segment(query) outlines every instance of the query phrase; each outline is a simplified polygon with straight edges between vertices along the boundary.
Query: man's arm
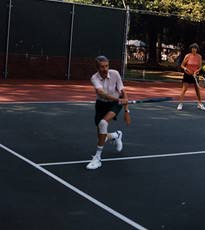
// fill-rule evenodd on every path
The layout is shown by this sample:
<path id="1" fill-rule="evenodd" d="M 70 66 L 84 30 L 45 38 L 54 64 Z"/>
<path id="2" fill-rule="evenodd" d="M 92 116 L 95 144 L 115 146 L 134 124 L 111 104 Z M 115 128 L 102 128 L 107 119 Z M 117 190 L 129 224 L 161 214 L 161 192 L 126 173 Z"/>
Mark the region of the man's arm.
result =
<path id="1" fill-rule="evenodd" d="M 129 110 L 128 105 L 128 98 L 126 91 L 124 89 L 122 90 L 121 91 L 121 98 L 126 100 L 127 102 L 125 105 L 124 103 L 124 110 L 127 111 Z"/>
<path id="2" fill-rule="evenodd" d="M 127 125 L 130 125 L 131 123 L 130 111 L 129 110 L 128 103 L 125 104 L 124 105 L 124 111 L 125 111 L 124 115 L 124 119 Z M 128 102 L 128 97 L 126 92 L 123 88 L 123 90 L 121 90 L 121 95 L 122 99 L 127 101 Z"/>
<path id="3" fill-rule="evenodd" d="M 120 102 L 119 98 L 115 97 L 111 95 L 110 95 L 103 90 L 102 86 L 98 80 L 96 80 L 95 74 L 91 79 L 91 82 L 95 89 L 97 94 L 102 98 L 107 100 L 110 101 L 115 101 L 120 103 Z"/>
<path id="4" fill-rule="evenodd" d="M 97 90 L 96 88 L 96 92 L 101 98 L 111 101 L 117 101 L 118 103 L 119 99 L 115 97 L 110 95 L 105 92 L 104 91 L 102 88 L 98 88 Z"/>
<path id="5" fill-rule="evenodd" d="M 123 105 L 126 105 L 128 102 L 127 98 L 118 98 L 110 95 L 105 92 L 104 92 L 102 88 L 98 88 L 97 90 L 96 88 L 96 93 L 102 98 L 110 101 L 114 101 L 118 102 Z"/>

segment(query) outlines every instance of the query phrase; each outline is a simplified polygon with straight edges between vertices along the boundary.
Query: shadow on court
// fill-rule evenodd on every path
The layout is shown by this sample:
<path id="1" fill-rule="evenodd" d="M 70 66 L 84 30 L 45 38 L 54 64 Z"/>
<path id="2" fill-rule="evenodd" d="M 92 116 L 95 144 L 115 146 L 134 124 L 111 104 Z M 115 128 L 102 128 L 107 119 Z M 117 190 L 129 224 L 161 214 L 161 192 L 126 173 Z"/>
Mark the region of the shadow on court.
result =
<path id="1" fill-rule="evenodd" d="M 30 160 L 34 165 L 29 163 L 1 147 L 0 151 L 1 169 L 0 177 L 2 182 L 1 188 L 0 229 L 30 229 L 34 230 L 49 229 L 73 230 L 92 229 L 110 230 L 115 228 L 119 230 L 136 229 L 142 229 L 157 230 L 161 229 L 174 230 L 205 230 L 205 224 L 203 219 L 205 210 L 205 201 L 204 197 L 205 189 L 204 181 L 205 177 L 205 144 L 204 140 L 205 128 L 204 111 L 198 111 L 195 104 L 191 103 L 185 105 L 185 110 L 181 112 L 176 111 L 176 103 L 170 102 L 159 103 L 130 105 L 132 117 L 132 125 L 127 128 L 123 121 L 123 113 L 119 116 L 118 121 L 111 124 L 108 130 L 113 131 L 120 128 L 123 132 L 124 148 L 122 153 L 117 153 L 112 145 L 106 144 L 103 156 L 106 159 L 115 158 L 108 161 L 103 162 L 103 167 L 95 171 L 89 171 L 85 169 L 86 162 L 95 153 L 96 139 L 96 133 L 93 120 L 94 114 L 94 105 L 83 103 L 29 104 L 8 104 L 0 105 L 0 116 L 1 122 L 0 137 L 2 145 Z M 54 175 L 83 192 L 83 194 L 76 193 L 75 189 L 69 188 L 48 174 L 44 173 L 42 169 L 46 169 Z M 93 202 L 85 197 L 84 193 L 89 195 L 106 206 Z M 111 212 L 105 208 L 112 208 Z M 41 169 L 36 168 L 40 164 Z M 133 226 L 129 221 L 133 221 Z"/>
<path id="2" fill-rule="evenodd" d="M 94 101 L 96 97 L 95 91 L 90 81 L 86 80 L 87 81 L 79 80 L 81 81 L 53 80 L 21 80 L 13 80 L 0 80 L 1 88 L 0 102 L 32 102 L 63 101 L 70 102 L 75 101 L 79 102 Z M 153 82 L 142 82 L 124 81 L 125 86 L 130 100 L 139 100 L 148 98 L 165 97 L 171 97 L 175 100 L 179 100 L 179 95 L 181 91 L 182 83 L 160 82 L 155 81 Z M 196 95 L 194 87 L 190 86 L 186 94 L 185 100 L 192 101 L 196 100 Z M 205 91 L 201 89 L 201 95 L 203 99 L 205 96 Z"/>

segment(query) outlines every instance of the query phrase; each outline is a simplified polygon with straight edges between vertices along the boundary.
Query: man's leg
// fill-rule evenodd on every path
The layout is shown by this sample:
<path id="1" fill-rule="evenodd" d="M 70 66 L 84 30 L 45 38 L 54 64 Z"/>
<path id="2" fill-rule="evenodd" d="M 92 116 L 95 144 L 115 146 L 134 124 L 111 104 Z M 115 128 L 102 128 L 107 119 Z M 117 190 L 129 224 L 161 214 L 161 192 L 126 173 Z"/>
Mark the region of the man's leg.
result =
<path id="1" fill-rule="evenodd" d="M 98 126 L 98 145 L 100 146 L 104 146 L 104 145 L 106 141 L 108 136 L 108 132 L 107 130 L 109 122 L 117 115 L 113 112 L 108 112 L 105 116 L 101 121 Z M 101 123 L 103 120 L 104 125 L 107 126 L 104 130 L 104 127 L 102 127 Z"/>
<path id="2" fill-rule="evenodd" d="M 117 115 L 113 112 L 108 112 L 105 116 L 99 123 L 97 128 L 98 136 L 98 140 L 96 152 L 95 156 L 94 156 L 92 161 L 87 165 L 87 169 L 96 169 L 100 167 L 101 167 L 101 161 L 100 163 L 102 153 L 105 143 L 107 139 L 108 133 L 108 126 L 109 122 Z"/>
<path id="3" fill-rule="evenodd" d="M 108 133 L 107 129 L 106 131 L 106 135 L 102 134 L 101 135 L 99 130 L 98 137 L 99 137 L 98 146 L 104 146 L 104 145 L 107 140 L 114 141 L 114 142 L 116 145 L 116 149 L 118 152 L 122 151 L 123 145 L 121 139 L 122 141 L 122 132 L 118 130 L 118 131 L 112 133 Z M 116 113 L 112 112 L 108 112 L 110 113 L 107 113 L 103 119 L 105 121 L 108 123 L 116 116 Z"/>

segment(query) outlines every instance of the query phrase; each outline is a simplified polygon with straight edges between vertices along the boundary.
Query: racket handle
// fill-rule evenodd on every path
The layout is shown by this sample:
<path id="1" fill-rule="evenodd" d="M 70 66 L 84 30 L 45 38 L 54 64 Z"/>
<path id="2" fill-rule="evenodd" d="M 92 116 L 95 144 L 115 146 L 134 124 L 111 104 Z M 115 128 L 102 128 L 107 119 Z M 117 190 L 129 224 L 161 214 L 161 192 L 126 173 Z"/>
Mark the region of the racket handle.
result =
<path id="1" fill-rule="evenodd" d="M 198 88 L 200 88 L 200 86 L 198 80 L 196 76 L 194 76 L 195 81 Z"/>

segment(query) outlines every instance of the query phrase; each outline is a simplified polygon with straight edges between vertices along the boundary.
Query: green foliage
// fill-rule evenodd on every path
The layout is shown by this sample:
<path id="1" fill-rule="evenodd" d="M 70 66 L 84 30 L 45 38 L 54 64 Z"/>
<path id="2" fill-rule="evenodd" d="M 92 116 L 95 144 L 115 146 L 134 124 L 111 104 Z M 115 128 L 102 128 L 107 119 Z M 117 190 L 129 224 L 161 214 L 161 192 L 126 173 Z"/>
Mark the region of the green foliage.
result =
<path id="1" fill-rule="evenodd" d="M 194 21 L 198 22 L 203 21 L 205 20 L 205 3 L 204 1 L 194 0 L 164 0 L 158 1 L 160 0 L 153 0 L 155 1 L 150 1 L 147 5 L 147 9 L 159 12 L 174 14 L 182 18 L 185 18 Z"/>
<path id="2" fill-rule="evenodd" d="M 147 10 L 162 13 L 173 14 L 181 18 L 184 18 L 193 21 L 198 22 L 205 21 L 205 0 L 150 0 L 152 1 L 144 0 L 125 0 L 125 3 L 129 5 L 131 9 L 142 10 Z M 73 2 L 91 4 L 95 4 L 99 5 L 108 6 L 123 7 L 122 0 L 72 0 L 74 1 Z M 72 2 L 73 1 L 68 0 L 63 0 L 66 2 Z"/>

